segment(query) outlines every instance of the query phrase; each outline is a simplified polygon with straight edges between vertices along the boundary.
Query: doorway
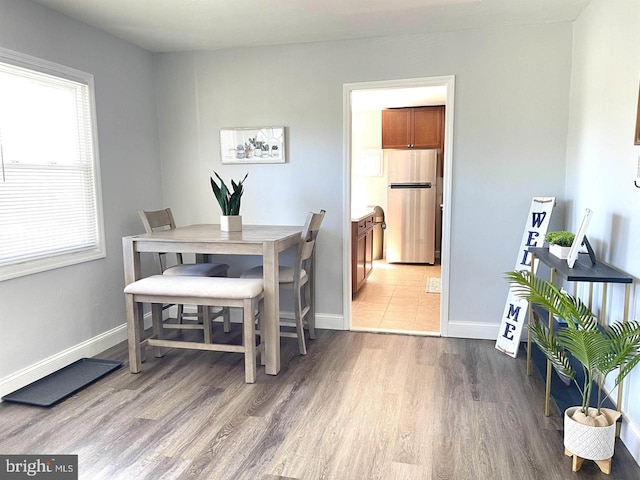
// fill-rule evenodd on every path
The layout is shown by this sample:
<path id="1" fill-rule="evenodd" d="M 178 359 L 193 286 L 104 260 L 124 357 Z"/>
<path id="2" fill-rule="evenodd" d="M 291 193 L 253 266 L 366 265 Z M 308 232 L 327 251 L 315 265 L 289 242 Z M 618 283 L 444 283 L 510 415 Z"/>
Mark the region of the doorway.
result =
<path id="1" fill-rule="evenodd" d="M 369 207 L 378 206 L 386 209 L 386 162 L 376 135 L 363 135 L 363 131 L 380 132 L 380 113 L 382 109 L 445 104 L 443 174 L 438 180 L 439 187 L 438 207 L 442 206 L 441 222 L 437 225 L 436 237 L 442 240 L 437 244 L 435 265 L 387 263 L 384 257 L 373 259 L 373 268 L 364 285 L 352 296 L 352 281 L 344 282 L 345 329 L 357 330 L 408 333 L 420 335 L 447 335 L 450 226 L 451 214 L 449 206 L 451 202 L 452 140 L 454 103 L 454 76 L 349 84 L 344 85 L 344 143 L 345 203 L 346 207 L 344 245 L 344 279 L 351 279 L 351 220 Z M 368 192 L 362 195 L 363 188 Z"/>
<path id="2" fill-rule="evenodd" d="M 373 269 L 364 286 L 352 296 L 351 307 L 351 330 L 410 333 L 420 335 L 440 335 L 441 265 L 438 258 L 434 265 L 422 264 L 399 264 L 389 263 L 384 259 L 374 260 Z"/>

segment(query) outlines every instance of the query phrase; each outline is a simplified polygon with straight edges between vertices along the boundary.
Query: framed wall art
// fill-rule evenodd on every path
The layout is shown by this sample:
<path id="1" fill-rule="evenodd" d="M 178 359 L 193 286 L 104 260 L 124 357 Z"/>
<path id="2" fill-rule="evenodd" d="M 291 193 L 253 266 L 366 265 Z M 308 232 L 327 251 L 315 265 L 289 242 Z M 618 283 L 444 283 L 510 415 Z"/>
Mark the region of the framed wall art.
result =
<path id="1" fill-rule="evenodd" d="M 285 127 L 255 127 L 251 128 L 225 128 L 220 130 L 221 164 L 251 164 L 274 163 L 286 163 L 286 154 Z"/>

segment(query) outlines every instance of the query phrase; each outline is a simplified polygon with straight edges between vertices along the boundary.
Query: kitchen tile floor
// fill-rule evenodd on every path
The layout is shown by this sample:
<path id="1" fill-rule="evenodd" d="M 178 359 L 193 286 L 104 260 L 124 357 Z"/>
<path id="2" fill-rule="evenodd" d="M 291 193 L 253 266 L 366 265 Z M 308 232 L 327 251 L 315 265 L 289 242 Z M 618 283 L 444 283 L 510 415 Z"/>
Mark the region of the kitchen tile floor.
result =
<path id="1" fill-rule="evenodd" d="M 426 288 L 429 277 L 440 277 L 441 265 L 388 264 L 383 260 L 375 260 L 372 272 L 364 285 L 352 299 L 352 329 L 401 330 L 430 333 L 440 333 L 440 293 L 427 293 Z"/>

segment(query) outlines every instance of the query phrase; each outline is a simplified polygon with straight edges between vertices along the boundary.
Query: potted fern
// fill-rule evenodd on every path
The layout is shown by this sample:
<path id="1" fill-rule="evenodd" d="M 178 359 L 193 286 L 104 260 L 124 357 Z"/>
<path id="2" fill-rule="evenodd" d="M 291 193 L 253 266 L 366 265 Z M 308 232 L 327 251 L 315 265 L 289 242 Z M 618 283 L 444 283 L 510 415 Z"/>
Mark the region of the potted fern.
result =
<path id="1" fill-rule="evenodd" d="M 242 218 L 239 213 L 241 204 L 241 198 L 243 194 L 243 184 L 249 174 L 247 173 L 243 179 L 237 183 L 233 180 L 230 181 L 234 192 L 230 191 L 221 177 L 214 171 L 214 173 L 220 182 L 219 186 L 213 178 L 214 177 L 210 177 L 211 185 L 214 194 L 220 206 L 222 213 L 220 223 L 222 231 L 242 231 Z"/>
<path id="2" fill-rule="evenodd" d="M 566 321 L 566 327 L 552 332 L 539 321 L 529 321 L 529 329 L 532 339 L 558 372 L 575 383 L 581 395 L 582 405 L 567 408 L 564 414 L 564 437 L 565 453 L 574 457 L 574 471 L 578 470 L 582 459 L 595 460 L 603 471 L 608 472 L 614 449 L 616 422 L 620 415 L 617 411 L 601 407 L 604 400 L 602 389 L 607 377 L 615 372 L 614 390 L 640 362 L 640 323 L 636 321 L 617 322 L 604 326 L 599 325 L 596 318 L 589 309 L 579 298 L 569 295 L 550 282 L 531 275 L 529 271 L 514 271 L 505 274 L 507 281 L 512 284 L 517 295 L 546 309 L 550 315 Z M 570 356 L 576 359 L 585 374 L 582 382 L 578 380 L 574 366 L 569 361 Z"/>

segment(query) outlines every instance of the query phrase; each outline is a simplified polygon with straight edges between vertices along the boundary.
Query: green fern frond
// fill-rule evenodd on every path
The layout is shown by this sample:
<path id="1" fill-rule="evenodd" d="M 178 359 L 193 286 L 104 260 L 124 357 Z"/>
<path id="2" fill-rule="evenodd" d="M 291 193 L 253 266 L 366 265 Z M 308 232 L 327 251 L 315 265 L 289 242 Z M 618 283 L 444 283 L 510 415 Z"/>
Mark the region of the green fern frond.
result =
<path id="1" fill-rule="evenodd" d="M 615 386 L 618 386 L 624 379 L 640 362 L 640 355 L 636 355 L 636 356 L 632 358 L 628 363 L 623 364 L 617 377 L 615 381 Z"/>
<path id="2" fill-rule="evenodd" d="M 530 332 L 532 336 L 532 340 L 539 346 L 541 351 L 559 373 L 572 380 L 575 380 L 576 373 L 564 352 L 564 348 L 559 343 L 555 337 L 549 338 L 547 327 L 539 323 L 530 323 Z"/>

